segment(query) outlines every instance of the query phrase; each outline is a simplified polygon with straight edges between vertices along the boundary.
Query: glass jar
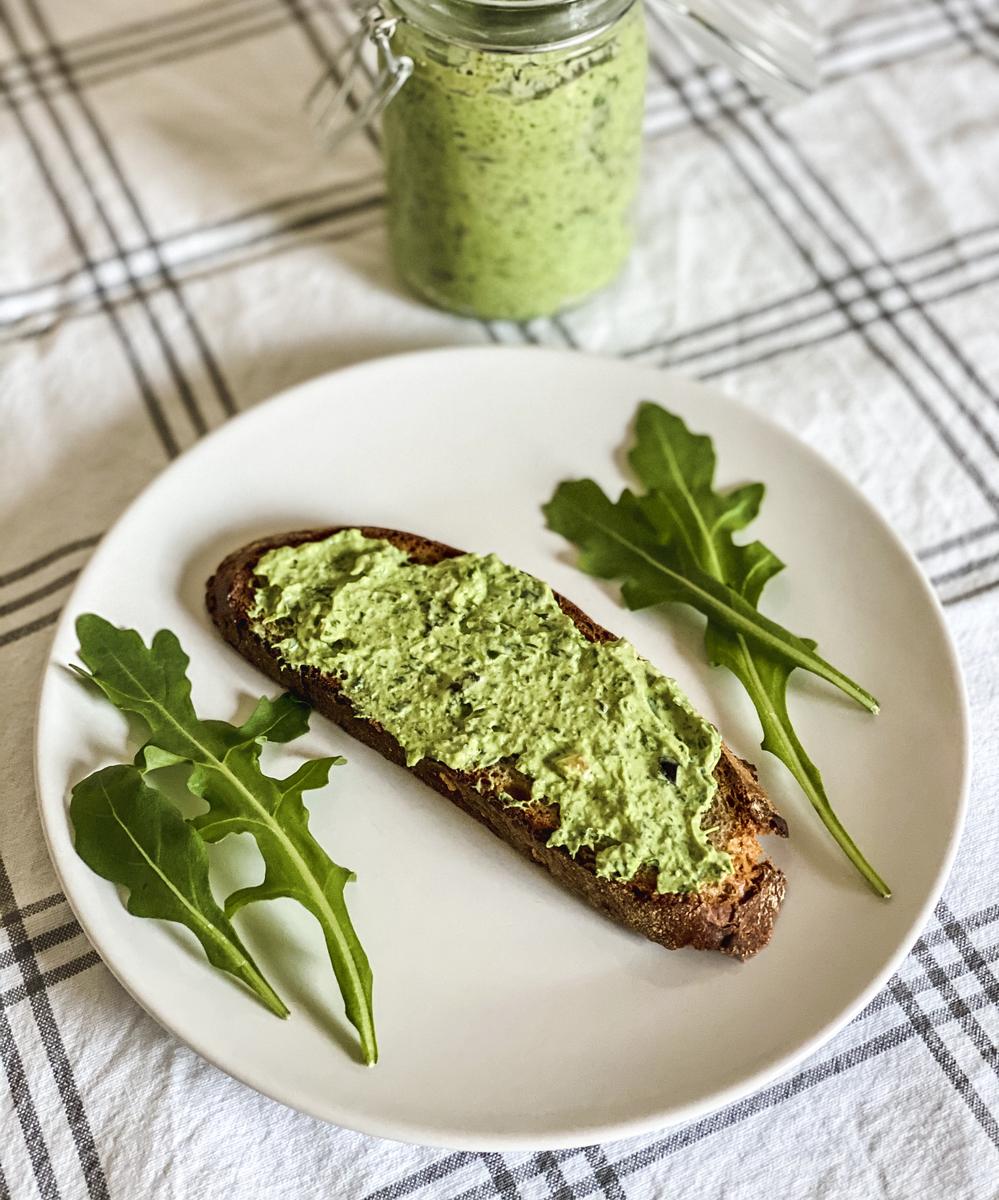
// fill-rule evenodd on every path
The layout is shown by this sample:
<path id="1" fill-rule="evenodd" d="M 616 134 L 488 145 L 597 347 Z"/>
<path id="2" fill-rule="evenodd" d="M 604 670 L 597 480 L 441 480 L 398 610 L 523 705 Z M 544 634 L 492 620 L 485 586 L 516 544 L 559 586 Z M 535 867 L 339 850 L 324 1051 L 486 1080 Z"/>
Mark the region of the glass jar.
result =
<path id="1" fill-rule="evenodd" d="M 348 42 L 349 65 L 331 70 L 309 96 L 314 119 L 331 145 L 383 113 L 390 246 L 399 275 L 412 290 L 440 307 L 466 315 L 523 320 L 568 308 L 611 281 L 624 263 L 632 242 L 632 209 L 638 183 L 647 56 L 642 0 L 381 0 L 364 12 L 361 30 Z M 659 18 L 708 55 L 733 67 L 751 86 L 780 101 L 806 94 L 815 84 L 814 32 L 790 0 L 654 0 Z M 377 47 L 379 67 L 367 96 L 357 97 L 358 70 L 368 40 Z"/>
<path id="2" fill-rule="evenodd" d="M 643 8 L 633 0 L 390 0 L 385 15 L 397 19 L 391 38 L 391 51 L 412 61 L 412 74 L 385 109 L 383 120 L 390 244 L 398 274 L 411 289 L 441 308 L 478 317 L 522 319 L 549 314 L 576 303 L 616 277 L 632 243 L 632 210 L 638 182 L 647 51 Z"/>

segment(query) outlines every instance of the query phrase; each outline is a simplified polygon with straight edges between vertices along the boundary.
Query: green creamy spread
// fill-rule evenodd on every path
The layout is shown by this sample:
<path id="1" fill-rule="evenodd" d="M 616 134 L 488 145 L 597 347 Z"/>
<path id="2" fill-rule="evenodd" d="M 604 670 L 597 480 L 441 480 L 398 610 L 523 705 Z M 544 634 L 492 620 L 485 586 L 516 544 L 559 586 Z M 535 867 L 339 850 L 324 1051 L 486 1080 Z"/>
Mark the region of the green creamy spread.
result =
<path id="1" fill-rule="evenodd" d="M 310 666 L 337 676 L 358 714 L 379 723 L 399 741 L 411 766 L 427 756 L 462 771 L 511 761 L 533 783 L 531 797 L 559 806 L 560 824 L 548 842 L 574 854 L 583 846 L 594 848 L 599 875 L 630 880 L 645 863 L 657 867 L 660 892 L 692 891 L 731 872 L 731 859 L 711 844 L 700 821 L 716 790 L 713 772 L 721 751 L 718 731 L 695 711 L 676 683 L 644 661 L 629 642 L 589 643 L 559 607 L 549 586 L 491 556 L 464 555 L 429 566 L 416 565 L 387 541 L 368 539 L 352 528 L 318 542 L 270 550 L 254 568 L 259 580 L 251 620 L 289 666 Z"/>
<path id="2" fill-rule="evenodd" d="M 638 181 L 647 51 L 642 4 L 636 3 L 609 29 L 578 46 L 531 53 L 473 49 L 447 44 L 408 21 L 400 22 L 391 42 L 395 53 L 413 58 L 414 71 L 383 115 L 390 241 L 398 271 L 412 288 L 438 306 L 479 317 L 521 319 L 552 313 L 580 300 L 615 277 L 624 262 L 632 241 L 631 211 Z"/>

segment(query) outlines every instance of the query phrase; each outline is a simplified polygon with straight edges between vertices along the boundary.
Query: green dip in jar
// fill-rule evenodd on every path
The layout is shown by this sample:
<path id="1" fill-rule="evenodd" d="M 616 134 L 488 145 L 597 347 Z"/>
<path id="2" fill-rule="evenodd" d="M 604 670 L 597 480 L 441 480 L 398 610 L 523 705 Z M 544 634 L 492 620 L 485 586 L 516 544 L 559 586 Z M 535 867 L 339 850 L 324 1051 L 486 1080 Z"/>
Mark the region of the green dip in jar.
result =
<path id="1" fill-rule="evenodd" d="M 383 120 L 391 247 L 399 275 L 415 291 L 439 307 L 484 318 L 526 319 L 563 310 L 612 280 L 623 264 L 632 242 L 632 209 L 638 181 L 647 53 L 642 5 L 624 0 L 558 0 L 554 3 L 508 0 L 490 4 L 464 0 L 397 0 L 389 15 L 400 17 L 391 38 L 392 53 L 413 59 L 412 74 L 385 109 Z"/>

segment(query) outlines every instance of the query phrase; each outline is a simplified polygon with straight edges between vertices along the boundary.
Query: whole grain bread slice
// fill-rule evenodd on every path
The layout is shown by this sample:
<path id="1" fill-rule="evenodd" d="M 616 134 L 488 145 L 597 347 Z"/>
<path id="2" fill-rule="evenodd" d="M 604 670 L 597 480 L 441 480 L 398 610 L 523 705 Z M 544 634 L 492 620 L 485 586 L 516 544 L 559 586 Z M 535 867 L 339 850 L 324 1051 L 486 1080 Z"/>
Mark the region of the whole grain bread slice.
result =
<path id="1" fill-rule="evenodd" d="M 785 875 L 771 862 L 761 858 L 759 835 L 787 836 L 787 827 L 758 783 L 756 768 L 724 746 L 715 772 L 718 789 L 703 824 L 716 844 L 731 854 L 733 874 L 695 893 L 659 894 L 654 868 L 646 868 L 630 881 L 608 880 L 595 875 L 593 854 L 584 848 L 574 858 L 562 847 L 549 847 L 546 840 L 559 823 L 558 808 L 536 800 L 512 806 L 503 797 L 528 800 L 530 785 L 513 764 L 502 763 L 483 770 L 457 771 L 438 761 L 423 759 L 409 770 L 526 856 L 545 867 L 556 880 L 617 922 L 670 949 L 688 946 L 748 959 L 768 943 L 785 893 Z M 311 668 L 287 667 L 250 621 L 257 581 L 253 571 L 261 556 L 270 549 L 323 540 L 343 526 L 281 534 L 252 542 L 226 557 L 207 584 L 207 607 L 221 634 L 246 659 L 390 761 L 405 767 L 405 754 L 396 739 L 376 722 L 358 716 L 336 677 Z M 415 534 L 374 527 L 358 527 L 365 537 L 386 540 L 405 552 L 413 563 L 430 565 L 463 552 Z M 607 642 L 616 638 L 556 592 L 555 600 L 589 642 Z"/>

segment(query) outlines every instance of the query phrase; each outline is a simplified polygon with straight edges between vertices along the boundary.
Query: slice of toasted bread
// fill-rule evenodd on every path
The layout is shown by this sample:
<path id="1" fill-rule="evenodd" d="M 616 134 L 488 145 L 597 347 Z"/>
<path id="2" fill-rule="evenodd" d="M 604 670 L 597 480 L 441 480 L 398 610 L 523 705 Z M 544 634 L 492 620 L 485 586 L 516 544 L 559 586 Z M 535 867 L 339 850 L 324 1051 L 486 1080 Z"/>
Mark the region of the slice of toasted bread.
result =
<path id="1" fill-rule="evenodd" d="M 760 859 L 759 835 L 788 835 L 785 821 L 775 812 L 759 784 L 755 768 L 724 745 L 715 773 L 719 788 L 703 822 L 716 844 L 730 854 L 734 868 L 732 875 L 695 893 L 659 894 L 654 868 L 645 868 L 631 881 L 608 880 L 595 875 L 593 855 L 584 848 L 574 857 L 561 847 L 548 847 L 547 840 L 560 821 L 557 808 L 536 800 L 517 807 L 504 802 L 504 794 L 521 800 L 529 796 L 529 782 L 511 765 L 503 763 L 482 770 L 459 771 L 427 758 L 408 769 L 523 854 L 545 867 L 558 881 L 617 922 L 670 949 L 688 946 L 719 951 L 743 960 L 767 945 L 785 892 L 785 876 L 772 862 Z M 405 756 L 397 740 L 377 723 L 357 716 L 338 679 L 313 668 L 289 668 L 255 630 L 250 619 L 256 584 L 255 565 L 267 550 L 326 539 L 343 527 L 287 533 L 256 541 L 227 556 L 207 584 L 207 607 L 222 636 L 245 658 L 363 742 L 396 764 L 405 766 Z M 428 565 L 463 553 L 439 542 L 395 530 L 359 526 L 362 535 L 391 542 L 416 563 Z M 616 638 L 555 592 L 556 601 L 589 642 L 607 642 Z"/>

